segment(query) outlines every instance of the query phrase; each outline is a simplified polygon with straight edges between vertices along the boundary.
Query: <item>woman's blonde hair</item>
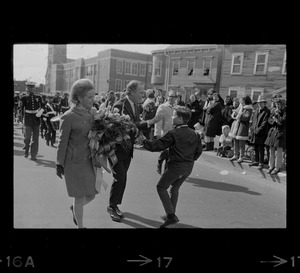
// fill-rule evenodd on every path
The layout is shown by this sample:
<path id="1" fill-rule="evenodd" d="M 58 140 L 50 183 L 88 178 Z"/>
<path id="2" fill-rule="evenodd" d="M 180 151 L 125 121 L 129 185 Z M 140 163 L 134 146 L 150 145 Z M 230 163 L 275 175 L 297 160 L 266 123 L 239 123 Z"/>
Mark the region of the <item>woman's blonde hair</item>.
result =
<path id="1" fill-rule="evenodd" d="M 69 99 L 69 103 L 75 105 L 79 102 L 78 96 L 79 97 L 83 98 L 86 94 L 89 91 L 94 89 L 94 84 L 90 79 L 84 78 L 82 79 L 80 79 L 74 82 L 71 88 Z"/>

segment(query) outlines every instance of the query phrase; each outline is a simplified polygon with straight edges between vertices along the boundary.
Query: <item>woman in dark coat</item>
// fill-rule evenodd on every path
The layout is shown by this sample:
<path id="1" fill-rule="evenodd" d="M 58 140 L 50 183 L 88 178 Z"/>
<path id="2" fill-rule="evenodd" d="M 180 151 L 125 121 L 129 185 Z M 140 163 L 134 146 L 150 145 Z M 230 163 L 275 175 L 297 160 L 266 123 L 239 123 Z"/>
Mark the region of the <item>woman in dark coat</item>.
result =
<path id="1" fill-rule="evenodd" d="M 286 109 L 285 100 L 281 98 L 274 99 L 275 106 L 272 110 L 269 117 L 268 122 L 272 126 L 269 131 L 265 143 L 268 147 L 269 145 L 270 149 L 269 168 L 266 173 L 277 174 L 282 166 L 282 158 L 283 150 L 286 149 Z M 275 157 L 275 151 L 277 152 Z"/>
<path id="2" fill-rule="evenodd" d="M 213 93 L 213 102 L 211 106 L 206 110 L 204 133 L 207 138 L 205 151 L 213 150 L 214 148 L 214 137 L 217 135 L 221 136 L 222 132 L 222 110 L 224 106 L 224 102 L 220 95 L 217 93 Z"/>
<path id="3" fill-rule="evenodd" d="M 225 125 L 229 125 L 227 126 L 231 127 L 232 123 L 235 120 L 231 117 L 233 110 L 233 102 L 232 98 L 228 95 L 227 95 L 224 100 L 224 109 L 223 107 L 222 112 L 223 126 Z"/>
<path id="4" fill-rule="evenodd" d="M 192 129 L 195 129 L 194 126 L 198 121 L 199 123 L 199 119 L 201 112 L 201 107 L 198 100 L 196 100 L 196 98 L 194 94 L 193 93 L 190 97 L 190 101 L 186 106 L 191 110 L 192 114 L 192 115 L 188 123 L 188 127 Z"/>

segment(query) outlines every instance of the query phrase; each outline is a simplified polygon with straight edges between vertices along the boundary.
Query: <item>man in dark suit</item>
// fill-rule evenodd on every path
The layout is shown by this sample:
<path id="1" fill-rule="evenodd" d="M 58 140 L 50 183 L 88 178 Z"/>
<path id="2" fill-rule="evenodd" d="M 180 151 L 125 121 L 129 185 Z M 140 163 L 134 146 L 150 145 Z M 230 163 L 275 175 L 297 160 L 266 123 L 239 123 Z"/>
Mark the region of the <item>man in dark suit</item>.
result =
<path id="1" fill-rule="evenodd" d="M 258 166 L 258 170 L 263 168 L 264 158 L 264 143 L 267 137 L 268 129 L 268 119 L 270 115 L 270 111 L 266 106 L 266 100 L 262 97 L 264 96 L 259 96 L 257 101 L 258 107 L 255 111 L 253 115 L 252 122 L 250 129 L 250 143 L 254 144 L 255 152 L 255 161 L 250 163 L 249 166 Z"/>
<path id="2" fill-rule="evenodd" d="M 113 168 L 113 182 L 111 188 L 109 202 L 109 206 L 106 208 L 111 217 L 112 221 L 120 222 L 124 217 L 123 213 L 119 210 L 118 205 L 120 205 L 122 201 L 126 185 L 127 179 L 127 172 L 129 168 L 133 154 L 135 136 L 133 133 L 131 136 L 131 143 L 130 147 L 126 149 L 119 144 L 116 145 L 116 154 L 118 161 Z M 147 128 L 147 123 L 140 120 L 140 113 L 138 105 L 139 101 L 142 98 L 143 90 L 144 89 L 140 81 L 135 80 L 131 80 L 128 84 L 126 88 L 126 96 L 125 100 L 119 100 L 114 103 L 113 108 L 117 108 L 120 114 L 129 115 L 131 120 L 136 124 L 138 129 L 141 130 Z"/>

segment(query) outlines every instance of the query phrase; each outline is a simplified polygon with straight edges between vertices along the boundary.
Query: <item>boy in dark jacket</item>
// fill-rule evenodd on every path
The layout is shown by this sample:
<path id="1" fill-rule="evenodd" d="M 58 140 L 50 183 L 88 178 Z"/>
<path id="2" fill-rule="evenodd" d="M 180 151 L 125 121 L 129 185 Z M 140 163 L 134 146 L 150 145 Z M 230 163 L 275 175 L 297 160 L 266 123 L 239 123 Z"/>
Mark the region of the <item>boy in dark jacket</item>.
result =
<path id="1" fill-rule="evenodd" d="M 177 106 L 174 111 L 172 118 L 172 122 L 175 127 L 175 129 L 170 130 L 166 135 L 156 140 L 151 141 L 145 139 L 143 142 L 145 148 L 152 152 L 164 150 L 168 148 L 169 156 L 167 163 L 167 168 L 161 177 L 157 185 L 157 191 L 165 210 L 166 215 L 161 218 L 165 221 L 160 227 L 161 228 L 176 224 L 179 220 L 175 214 L 176 207 L 178 199 L 179 189 L 182 184 L 191 173 L 195 162 L 200 156 L 202 152 L 202 147 L 200 135 L 190 128 L 189 128 L 187 124 L 191 116 L 191 112 L 187 107 Z M 167 190 L 171 185 L 170 196 Z"/>

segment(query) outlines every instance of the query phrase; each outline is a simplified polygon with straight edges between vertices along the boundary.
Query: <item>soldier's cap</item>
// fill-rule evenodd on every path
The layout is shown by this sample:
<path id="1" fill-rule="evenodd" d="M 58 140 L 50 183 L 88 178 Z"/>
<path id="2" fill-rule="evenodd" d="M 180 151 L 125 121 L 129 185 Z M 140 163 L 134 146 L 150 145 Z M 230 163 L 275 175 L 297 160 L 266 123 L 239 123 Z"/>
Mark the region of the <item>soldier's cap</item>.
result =
<path id="1" fill-rule="evenodd" d="M 25 84 L 27 85 L 25 86 L 31 86 L 35 87 L 36 85 L 36 83 L 31 81 L 27 81 Z"/>

